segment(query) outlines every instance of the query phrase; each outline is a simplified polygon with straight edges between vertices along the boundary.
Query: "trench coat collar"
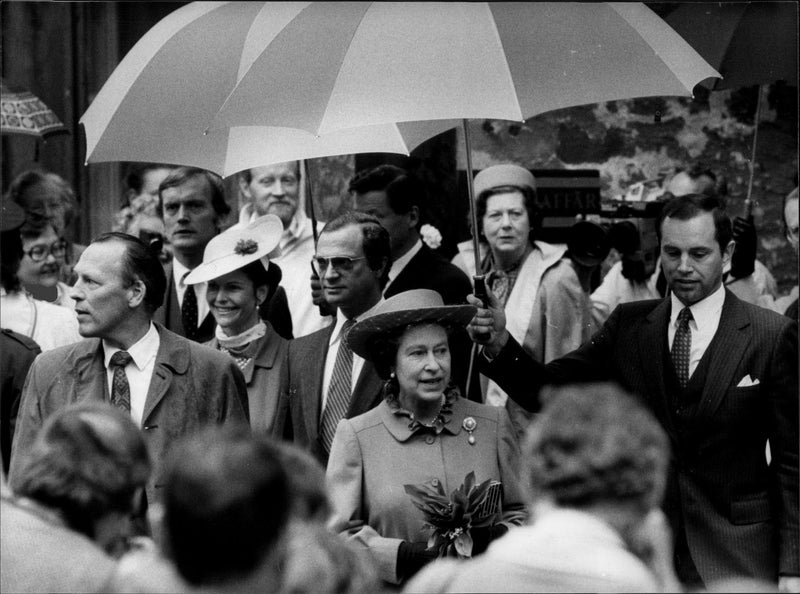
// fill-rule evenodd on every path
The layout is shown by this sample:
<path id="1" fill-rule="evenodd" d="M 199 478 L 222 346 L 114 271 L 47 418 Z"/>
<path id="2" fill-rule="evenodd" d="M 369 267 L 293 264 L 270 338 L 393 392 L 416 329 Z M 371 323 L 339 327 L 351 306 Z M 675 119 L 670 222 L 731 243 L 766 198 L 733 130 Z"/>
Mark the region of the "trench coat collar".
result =
<path id="1" fill-rule="evenodd" d="M 400 442 L 406 442 L 419 431 L 409 431 L 409 421 L 408 417 L 395 414 L 390 406 L 385 400 L 379 405 L 381 413 L 381 419 L 384 425 L 392 436 Z M 458 395 L 453 402 L 452 411 L 449 422 L 445 424 L 442 431 L 452 435 L 457 435 L 461 432 L 464 419 L 469 416 L 466 410 L 465 402 L 464 398 Z"/>

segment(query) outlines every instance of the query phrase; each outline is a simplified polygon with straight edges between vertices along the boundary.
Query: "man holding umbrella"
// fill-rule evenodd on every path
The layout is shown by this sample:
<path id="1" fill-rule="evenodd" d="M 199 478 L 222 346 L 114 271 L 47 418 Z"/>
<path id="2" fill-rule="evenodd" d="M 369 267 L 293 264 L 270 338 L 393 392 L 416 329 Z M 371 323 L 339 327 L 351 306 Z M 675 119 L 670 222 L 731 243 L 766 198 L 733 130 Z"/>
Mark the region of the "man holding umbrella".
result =
<path id="1" fill-rule="evenodd" d="M 499 383 L 509 396 L 530 411 L 539 409 L 538 392 L 544 384 L 612 379 L 644 399 L 670 436 L 673 451 L 664 506 L 675 536 L 675 561 L 679 579 L 690 588 L 708 586 L 712 581 L 735 577 L 749 577 L 779 582 L 782 591 L 800 591 L 800 532 L 798 525 L 798 427 L 797 322 L 740 300 L 722 285 L 723 268 L 733 254 L 731 223 L 717 198 L 695 194 L 671 199 L 663 208 L 658 224 L 661 234 L 661 263 L 671 294 L 662 300 L 649 300 L 620 305 L 593 339 L 574 351 L 543 366 L 528 356 L 505 328 L 505 316 L 496 298 L 489 294 L 489 309 L 479 309 L 468 330 L 474 340 L 484 345 L 480 370 Z M 769 442 L 770 461 L 764 457 Z"/>

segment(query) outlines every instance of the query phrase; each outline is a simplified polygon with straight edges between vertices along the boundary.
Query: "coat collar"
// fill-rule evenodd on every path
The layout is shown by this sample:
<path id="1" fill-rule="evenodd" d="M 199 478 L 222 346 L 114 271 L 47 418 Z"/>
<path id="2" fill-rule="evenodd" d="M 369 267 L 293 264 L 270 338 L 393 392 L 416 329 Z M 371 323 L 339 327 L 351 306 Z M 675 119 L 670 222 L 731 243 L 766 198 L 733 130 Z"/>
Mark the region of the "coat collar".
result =
<path id="1" fill-rule="evenodd" d="M 405 416 L 395 414 L 391 406 L 385 400 L 380 403 L 379 408 L 382 422 L 392 436 L 399 442 L 406 442 L 419 431 L 412 432 L 409 428 L 409 419 Z M 442 432 L 452 435 L 458 435 L 462 430 L 462 426 L 465 418 L 469 416 L 466 408 L 465 401 L 461 396 L 456 396 L 452 406 L 452 412 L 449 422 L 445 424 Z"/>

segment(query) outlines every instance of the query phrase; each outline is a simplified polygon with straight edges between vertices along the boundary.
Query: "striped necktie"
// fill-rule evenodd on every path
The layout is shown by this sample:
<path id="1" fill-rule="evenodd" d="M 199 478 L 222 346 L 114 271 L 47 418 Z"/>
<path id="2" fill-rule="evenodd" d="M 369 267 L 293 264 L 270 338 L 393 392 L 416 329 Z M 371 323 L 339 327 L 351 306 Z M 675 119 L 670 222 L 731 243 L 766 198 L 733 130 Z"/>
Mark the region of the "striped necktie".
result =
<path id="1" fill-rule="evenodd" d="M 350 401 L 352 386 L 353 353 L 345 342 L 345 338 L 351 327 L 355 324 L 355 320 L 349 319 L 344 322 L 340 335 L 338 351 L 335 362 L 324 411 L 321 420 L 320 435 L 325 452 L 329 453 L 338 422 L 345 417 Z"/>

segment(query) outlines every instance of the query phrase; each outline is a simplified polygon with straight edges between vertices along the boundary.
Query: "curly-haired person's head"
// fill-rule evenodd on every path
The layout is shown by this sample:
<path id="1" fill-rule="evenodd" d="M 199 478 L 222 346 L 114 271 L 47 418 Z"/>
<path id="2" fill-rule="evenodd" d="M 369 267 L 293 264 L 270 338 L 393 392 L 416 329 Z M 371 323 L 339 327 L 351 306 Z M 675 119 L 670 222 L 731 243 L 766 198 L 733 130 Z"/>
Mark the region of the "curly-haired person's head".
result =
<path id="1" fill-rule="evenodd" d="M 608 502 L 633 504 L 645 512 L 658 505 L 663 495 L 669 458 L 668 438 L 653 415 L 635 398 L 614 384 L 569 385 L 543 391 L 542 398 L 545 404 L 542 412 L 528 430 L 522 449 L 523 474 L 535 500 L 546 498 L 562 507 L 585 508 Z"/>

